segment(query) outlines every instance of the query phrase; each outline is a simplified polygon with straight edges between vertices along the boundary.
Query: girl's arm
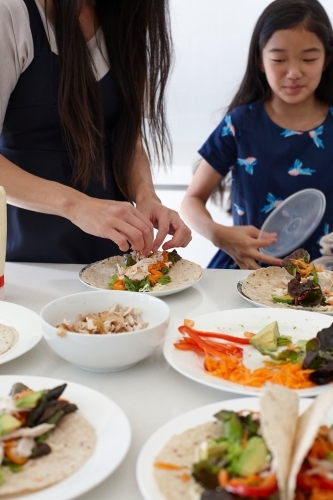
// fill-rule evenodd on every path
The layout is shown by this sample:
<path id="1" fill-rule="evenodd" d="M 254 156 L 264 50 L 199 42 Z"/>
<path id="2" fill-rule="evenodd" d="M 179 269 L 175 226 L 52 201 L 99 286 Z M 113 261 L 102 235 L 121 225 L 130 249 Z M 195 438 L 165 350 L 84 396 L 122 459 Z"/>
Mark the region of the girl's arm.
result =
<path id="1" fill-rule="evenodd" d="M 281 265 L 281 260 L 263 254 L 257 249 L 260 247 L 266 247 L 276 242 L 276 235 L 268 233 L 266 237 L 259 240 L 258 237 L 260 230 L 252 226 L 224 226 L 214 221 L 206 207 L 206 204 L 213 190 L 221 182 L 222 177 L 206 160 L 202 160 L 185 195 L 181 208 L 181 212 L 185 219 L 194 230 L 208 239 L 217 247 L 230 255 L 241 269 L 256 269 L 259 267 L 256 261 L 260 261 L 272 265 Z"/>
<path id="2" fill-rule="evenodd" d="M 0 154 L 0 185 L 4 186 L 7 194 L 7 203 L 25 209 L 66 218 L 86 232 L 99 237 L 110 239 L 116 243 L 123 252 L 127 251 L 130 243 L 133 249 L 140 250 L 147 254 L 153 247 L 153 226 L 150 220 L 129 203 L 98 199 L 90 197 L 73 188 L 35 176 L 23 170 Z"/>
<path id="3" fill-rule="evenodd" d="M 184 223 L 177 212 L 162 205 L 160 200 L 157 196 L 153 184 L 150 166 L 146 153 L 142 145 L 141 137 L 138 139 L 136 148 L 131 177 L 129 181 L 130 185 L 130 195 L 140 213 L 147 217 L 158 231 L 154 241 L 153 250 L 156 251 L 162 244 L 168 234 L 172 235 L 171 239 L 163 244 L 162 249 L 167 250 L 176 247 L 186 247 L 191 240 L 191 231 Z"/>

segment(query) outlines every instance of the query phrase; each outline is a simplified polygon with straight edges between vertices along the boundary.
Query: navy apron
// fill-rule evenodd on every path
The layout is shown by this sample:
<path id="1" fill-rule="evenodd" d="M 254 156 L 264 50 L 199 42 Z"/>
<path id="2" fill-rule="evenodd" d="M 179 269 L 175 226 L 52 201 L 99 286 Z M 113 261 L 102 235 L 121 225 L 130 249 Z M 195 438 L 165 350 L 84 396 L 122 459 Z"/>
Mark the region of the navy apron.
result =
<path id="1" fill-rule="evenodd" d="M 30 65 L 21 75 L 15 88 L 10 97 L 0 137 L 0 154 L 24 170 L 34 175 L 72 187 L 72 168 L 66 146 L 61 133 L 60 120 L 57 108 L 58 80 L 58 56 L 52 53 L 40 14 L 34 0 L 24 0 L 28 10 L 34 46 L 34 58 Z M 121 253 L 117 245 L 110 240 L 96 237 L 84 232 L 65 218 L 31 211 L 7 205 L 8 221 L 7 249 L 6 260 L 20 262 L 89 263 Z M 101 183 L 92 179 L 85 193 L 89 196 L 97 198 L 124 201 L 124 197 L 116 186 L 112 170 L 112 135 L 120 110 L 115 81 L 110 70 L 100 81 L 99 85 L 104 114 L 105 132 L 105 150 L 107 186 L 105 190 Z"/>

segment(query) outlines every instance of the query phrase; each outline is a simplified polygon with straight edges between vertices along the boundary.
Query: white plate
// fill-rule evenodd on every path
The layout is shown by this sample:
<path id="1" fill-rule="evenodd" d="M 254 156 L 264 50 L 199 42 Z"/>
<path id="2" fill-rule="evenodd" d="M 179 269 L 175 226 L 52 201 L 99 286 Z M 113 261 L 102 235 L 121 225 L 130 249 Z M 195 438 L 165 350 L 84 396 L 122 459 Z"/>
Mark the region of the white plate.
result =
<path id="1" fill-rule="evenodd" d="M 224 332 L 236 336 L 243 336 L 244 331 L 258 332 L 265 326 L 274 321 L 278 321 L 279 330 L 281 335 L 290 335 L 294 343 L 301 339 L 308 340 L 316 336 L 319 330 L 329 327 L 332 323 L 332 318 L 326 315 L 304 311 L 267 308 L 246 308 L 215 312 L 189 319 L 195 320 L 195 329 L 206 331 Z M 164 343 L 163 352 L 166 359 L 173 368 L 185 376 L 204 385 L 225 391 L 246 395 L 258 395 L 262 389 L 231 382 L 211 375 L 203 369 L 203 357 L 193 352 L 177 350 L 173 344 L 183 336 L 176 329 L 168 334 Z M 264 358 L 253 346 L 242 345 L 243 351 L 243 362 L 250 369 L 255 369 L 263 366 L 263 360 L 269 357 Z M 327 385 L 296 390 L 300 397 L 312 397 L 325 391 Z"/>
<path id="2" fill-rule="evenodd" d="M 142 448 L 138 458 L 136 470 L 137 480 L 141 493 L 145 500 L 166 500 L 160 491 L 155 481 L 153 471 L 155 458 L 160 451 L 174 435 L 179 434 L 189 429 L 210 421 L 214 420 L 213 415 L 223 409 L 237 412 L 246 409 L 256 411 L 260 410 L 259 403 L 259 398 L 239 398 L 215 403 L 193 410 L 175 418 L 162 427 L 151 436 Z M 313 402 L 309 399 L 301 399 L 299 407 L 301 413 Z"/>
<path id="3" fill-rule="evenodd" d="M 241 296 L 244 299 L 248 302 L 255 306 L 266 308 L 271 308 L 268 305 L 257 302 L 250 298 L 245 295 L 242 290 L 242 286 L 245 279 L 238 281 L 237 286 L 237 291 Z M 318 313 L 326 315 L 333 315 L 333 311 L 314 311 L 312 312 L 308 309 L 307 309 L 303 311 L 306 312 L 310 312 L 311 314 L 315 313 L 314 314 Z M 286 307 L 284 310 L 286 309 L 291 310 L 301 310 L 299 309 L 291 309 L 290 307 Z M 283 304 L 282 304 L 278 306 L 280 307 L 278 308 L 284 308 Z"/>
<path id="4" fill-rule="evenodd" d="M 124 412 L 111 400 L 106 396 L 85 386 L 69 382 L 64 393 L 65 397 L 78 406 L 80 413 L 94 426 L 97 436 L 96 446 L 92 455 L 83 466 L 70 476 L 62 481 L 45 489 L 28 494 L 15 496 L 15 500 L 71 500 L 87 492 L 107 478 L 120 465 L 128 450 L 131 439 L 131 431 L 129 422 Z M 17 375 L 0 376 L 0 396 L 8 395 L 13 384 L 20 381 L 34 390 L 53 388 L 66 382 L 66 381 L 49 378 Z"/>
<path id="5" fill-rule="evenodd" d="M 33 311 L 22 306 L 4 301 L 0 301 L 0 323 L 15 328 L 19 333 L 18 340 L 15 345 L 3 354 L 0 355 L 0 365 L 14 359 L 22 355 L 33 348 L 42 338 L 42 329 L 39 315 Z"/>
<path id="6" fill-rule="evenodd" d="M 144 292 L 145 294 L 150 295 L 157 297 L 160 297 L 178 293 L 192 286 L 200 281 L 202 277 L 202 272 L 200 276 L 200 277 L 188 282 L 185 284 L 171 289 L 156 291 L 148 292 Z M 84 270 L 88 268 L 97 264 L 99 263 L 97 262 L 84 266 L 80 271 L 79 274 L 79 278 L 82 283 L 88 287 L 94 290 L 100 290 L 105 288 L 99 288 L 91 285 L 86 282 L 82 279 L 82 274 Z M 114 290 L 110 290 L 111 293 Z"/>

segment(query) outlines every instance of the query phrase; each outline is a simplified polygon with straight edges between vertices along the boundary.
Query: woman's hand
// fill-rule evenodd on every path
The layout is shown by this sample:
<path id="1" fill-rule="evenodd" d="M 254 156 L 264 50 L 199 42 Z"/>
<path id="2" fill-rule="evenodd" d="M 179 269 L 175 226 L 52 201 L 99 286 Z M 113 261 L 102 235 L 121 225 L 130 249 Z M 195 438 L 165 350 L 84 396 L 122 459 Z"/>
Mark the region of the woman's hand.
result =
<path id="1" fill-rule="evenodd" d="M 70 220 L 84 231 L 93 235 L 114 241 L 122 252 L 126 252 L 130 247 L 134 250 L 138 250 L 147 255 L 152 249 L 154 242 L 153 225 L 149 218 L 143 214 L 131 204 L 127 202 L 120 202 L 93 198 L 83 195 L 85 198 L 79 203 L 74 204 L 71 210 Z"/>
<path id="2" fill-rule="evenodd" d="M 270 233 L 259 239 L 258 238 L 260 230 L 253 226 L 223 226 L 216 224 L 215 231 L 214 244 L 222 250 L 229 254 L 234 260 L 237 265 L 242 269 L 249 269 L 254 270 L 260 267 L 257 263 L 257 261 L 272 265 L 281 265 L 281 259 L 268 256 L 258 250 L 261 247 L 267 247 L 277 242 L 276 233 Z"/>
<path id="3" fill-rule="evenodd" d="M 188 245 L 192 238 L 190 229 L 184 223 L 177 212 L 162 205 L 159 201 L 152 199 L 137 204 L 138 211 L 148 218 L 157 230 L 157 234 L 153 244 L 153 251 L 157 251 L 161 245 L 162 245 L 163 250 L 167 250 L 177 247 L 185 247 Z M 172 238 L 163 244 L 162 244 L 165 238 L 168 234 L 172 235 Z"/>

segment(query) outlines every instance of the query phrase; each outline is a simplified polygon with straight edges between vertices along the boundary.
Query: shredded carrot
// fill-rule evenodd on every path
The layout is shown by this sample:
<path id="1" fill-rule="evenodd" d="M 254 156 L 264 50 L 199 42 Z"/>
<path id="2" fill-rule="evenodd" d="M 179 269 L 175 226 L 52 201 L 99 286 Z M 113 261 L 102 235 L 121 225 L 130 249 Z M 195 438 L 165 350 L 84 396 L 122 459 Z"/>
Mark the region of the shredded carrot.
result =
<path id="1" fill-rule="evenodd" d="M 185 473 L 184 472 L 181 476 L 181 480 L 184 482 L 186 482 L 190 480 L 190 478 L 189 474 Z"/>
<path id="2" fill-rule="evenodd" d="M 225 356 L 221 353 L 220 359 L 216 359 L 206 354 L 204 363 L 205 369 L 213 375 L 230 381 L 236 383 L 248 386 L 257 387 L 262 387 L 266 382 L 270 382 L 285 386 L 294 389 L 299 389 L 313 387 L 315 384 L 309 380 L 308 376 L 314 370 L 303 370 L 300 364 L 286 363 L 279 366 L 273 363 L 266 363 L 266 366 L 251 371 L 242 363 L 242 359 L 231 356 Z"/>
<path id="3" fill-rule="evenodd" d="M 253 338 L 256 334 L 252 332 L 246 331 L 244 331 L 244 334 L 245 338 L 249 339 Z"/>
<path id="4" fill-rule="evenodd" d="M 188 319 L 184 319 L 183 323 L 184 325 L 189 327 L 192 328 L 193 328 L 193 327 L 195 323 L 193 320 Z"/>
<path id="5" fill-rule="evenodd" d="M 221 469 L 218 474 L 218 482 L 219 484 L 222 488 L 226 486 L 229 480 L 229 475 L 227 470 L 225 469 Z"/>
<path id="6" fill-rule="evenodd" d="M 310 496 L 309 500 L 332 500 L 332 491 L 330 490 L 324 490 L 317 487 L 314 487 L 311 493 L 311 498 Z"/>
<path id="7" fill-rule="evenodd" d="M 112 288 L 115 290 L 126 290 L 126 289 L 125 285 L 124 280 L 118 279 L 117 280 L 114 284 Z"/>
<path id="8" fill-rule="evenodd" d="M 155 462 L 154 465 L 155 467 L 170 470 L 181 470 L 185 467 L 169 463 L 161 462 Z"/>

